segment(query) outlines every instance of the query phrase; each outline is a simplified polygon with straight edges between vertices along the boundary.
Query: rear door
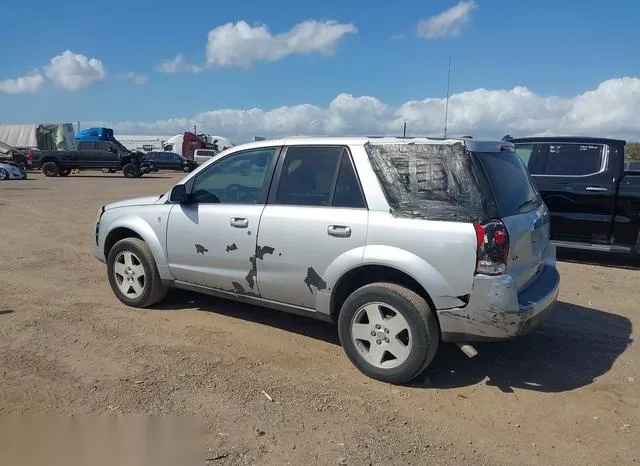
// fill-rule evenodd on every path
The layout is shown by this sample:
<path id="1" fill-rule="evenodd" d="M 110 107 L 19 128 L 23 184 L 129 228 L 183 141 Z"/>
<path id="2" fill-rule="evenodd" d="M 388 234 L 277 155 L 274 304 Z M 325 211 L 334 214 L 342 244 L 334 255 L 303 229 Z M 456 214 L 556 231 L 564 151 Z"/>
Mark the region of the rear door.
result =
<path id="1" fill-rule="evenodd" d="M 317 293 L 329 292 L 324 278 L 326 270 L 336 259 L 346 254 L 362 255 L 362 249 L 366 243 L 368 211 L 347 147 L 339 146 L 290 146 L 280 160 L 272 188 L 260 222 L 256 252 L 257 280 L 262 298 L 315 310 Z"/>
<path id="2" fill-rule="evenodd" d="M 535 187 L 523 161 L 513 152 L 504 151 L 502 152 L 487 152 L 477 153 L 492 189 L 496 202 L 499 214 L 508 232 L 509 238 L 509 256 L 507 262 L 508 273 L 514 278 L 520 289 L 535 277 L 545 259 L 549 243 L 549 218 L 548 211 Z"/>
<path id="3" fill-rule="evenodd" d="M 575 242 L 608 244 L 611 238 L 616 194 L 616 186 L 612 170 L 608 170 L 609 154 L 608 145 L 555 142 L 540 144 L 543 149 L 541 153 L 542 165 L 540 172 L 532 174 L 536 184 L 551 214 L 551 236 L 553 240 Z"/>

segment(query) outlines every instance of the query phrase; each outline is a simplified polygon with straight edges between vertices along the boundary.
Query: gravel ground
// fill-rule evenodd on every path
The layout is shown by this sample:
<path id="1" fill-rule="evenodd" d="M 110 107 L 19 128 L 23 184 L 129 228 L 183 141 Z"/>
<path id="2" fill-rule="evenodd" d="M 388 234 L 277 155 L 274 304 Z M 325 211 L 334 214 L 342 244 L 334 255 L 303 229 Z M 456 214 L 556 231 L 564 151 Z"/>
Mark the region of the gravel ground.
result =
<path id="1" fill-rule="evenodd" d="M 186 292 L 174 292 L 158 309 L 136 310 L 121 305 L 110 291 L 104 266 L 93 258 L 90 244 L 97 211 L 102 204 L 124 198 L 164 192 L 182 175 L 166 173 L 130 180 L 121 176 L 87 172 L 66 178 L 46 178 L 36 173 L 28 181 L 0 183 L 0 396 L 0 414 L 163 414 L 195 416 L 204 426 L 200 464 L 624 464 L 640 461 L 640 352 L 636 340 L 640 321 L 640 271 L 623 263 L 599 265 L 597 258 L 563 258 L 559 265 L 562 276 L 560 302 L 555 312 L 537 333 L 514 342 L 476 345 L 480 355 L 470 360 L 455 347 L 444 346 L 432 366 L 416 383 L 398 388 L 365 378 L 348 362 L 338 343 L 336 329 L 326 324 L 265 309 L 249 307 Z"/>

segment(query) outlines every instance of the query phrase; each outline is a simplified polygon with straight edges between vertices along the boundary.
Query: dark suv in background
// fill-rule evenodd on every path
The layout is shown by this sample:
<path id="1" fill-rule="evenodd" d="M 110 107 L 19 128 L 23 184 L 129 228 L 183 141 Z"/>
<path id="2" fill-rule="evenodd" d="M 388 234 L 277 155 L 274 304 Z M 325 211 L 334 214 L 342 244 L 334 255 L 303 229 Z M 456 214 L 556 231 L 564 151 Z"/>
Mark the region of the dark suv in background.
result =
<path id="1" fill-rule="evenodd" d="M 148 152 L 145 156 L 145 160 L 153 164 L 156 170 L 173 170 L 182 171 L 188 173 L 198 167 L 198 165 L 193 159 L 189 159 L 173 152 L 168 152 L 158 151 L 156 152 Z"/>

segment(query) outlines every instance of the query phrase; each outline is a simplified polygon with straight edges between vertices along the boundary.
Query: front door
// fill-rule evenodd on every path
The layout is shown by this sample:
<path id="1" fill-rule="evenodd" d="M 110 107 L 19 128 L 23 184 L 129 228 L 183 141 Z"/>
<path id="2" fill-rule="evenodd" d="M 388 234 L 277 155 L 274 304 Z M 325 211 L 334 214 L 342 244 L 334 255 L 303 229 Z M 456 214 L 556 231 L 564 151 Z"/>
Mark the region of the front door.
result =
<path id="1" fill-rule="evenodd" d="M 211 165 L 197 175 L 193 181 L 190 202 L 173 206 L 169 216 L 167 228 L 167 253 L 171 272 L 177 280 L 218 289 L 259 296 L 256 276 L 255 259 L 258 228 L 274 166 L 279 150 L 277 146 L 233 153 Z"/>
<path id="2" fill-rule="evenodd" d="M 273 187 L 261 219 L 256 252 L 257 276 L 261 294 L 263 298 L 314 310 L 317 292 L 330 293 L 325 279 L 328 267 L 337 260 L 345 259 L 351 262 L 360 260 L 366 241 L 368 210 L 347 149 L 339 146 L 293 146 L 288 148 L 279 165 Z"/>

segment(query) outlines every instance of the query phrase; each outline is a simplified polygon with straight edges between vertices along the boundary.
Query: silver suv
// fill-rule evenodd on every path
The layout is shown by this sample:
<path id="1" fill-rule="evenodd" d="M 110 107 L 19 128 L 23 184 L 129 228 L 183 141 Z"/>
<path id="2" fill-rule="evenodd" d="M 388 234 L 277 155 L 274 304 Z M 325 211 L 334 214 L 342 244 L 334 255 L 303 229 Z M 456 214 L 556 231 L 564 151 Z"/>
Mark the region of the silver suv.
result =
<path id="1" fill-rule="evenodd" d="M 149 307 L 162 300 L 170 288 L 180 288 L 336 322 L 342 347 L 353 364 L 367 376 L 391 383 L 404 383 L 421 373 L 431 363 L 441 342 L 455 342 L 472 352 L 469 342 L 510 339 L 534 330 L 556 301 L 559 285 L 554 246 L 549 242 L 549 213 L 511 143 L 498 141 L 378 138 L 295 138 L 251 143 L 227 149 L 196 169 L 165 194 L 117 202 L 101 207 L 95 228 L 95 256 L 107 265 L 109 282 L 117 298 L 130 307 Z"/>

